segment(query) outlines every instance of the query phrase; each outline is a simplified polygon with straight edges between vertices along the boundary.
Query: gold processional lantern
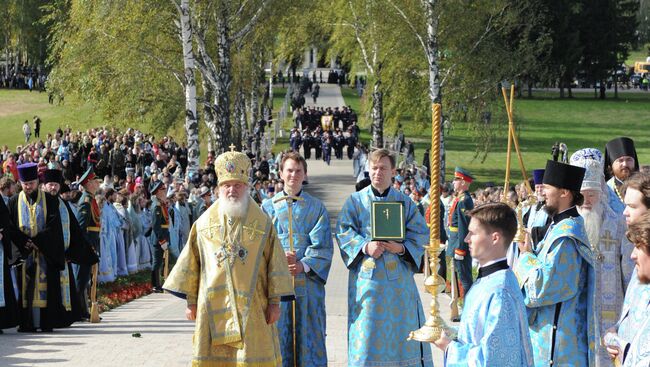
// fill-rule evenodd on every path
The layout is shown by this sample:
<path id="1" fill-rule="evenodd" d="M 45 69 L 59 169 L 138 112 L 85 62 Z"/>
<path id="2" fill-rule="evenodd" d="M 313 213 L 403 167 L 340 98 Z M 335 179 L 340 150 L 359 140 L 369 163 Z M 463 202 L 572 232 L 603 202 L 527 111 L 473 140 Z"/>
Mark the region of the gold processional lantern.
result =
<path id="1" fill-rule="evenodd" d="M 440 209 L 435 199 L 440 197 L 440 157 L 441 123 L 441 104 L 435 103 L 432 107 L 432 137 L 430 155 L 431 173 L 431 185 L 429 193 L 430 203 L 430 213 L 428 226 L 430 230 L 429 244 L 426 248 L 429 261 L 429 274 L 425 280 L 424 285 L 425 289 L 432 297 L 429 315 L 425 323 L 420 329 L 410 332 L 408 340 L 431 343 L 439 339 L 443 331 L 449 329 L 441 317 L 437 296 L 445 285 L 444 280 L 438 275 L 439 263 L 438 255 L 442 252 L 440 241 Z M 508 101 L 506 87 L 501 87 L 508 115 L 509 124 L 506 174 L 503 200 L 507 201 L 507 195 L 510 177 L 511 148 L 514 143 L 528 194 L 528 200 L 520 203 L 516 208 L 518 227 L 515 241 L 523 242 L 525 238 L 525 227 L 523 223 L 523 212 L 524 204 L 534 205 L 535 197 L 529 183 L 515 132 L 513 116 L 514 85 L 511 85 L 510 97 Z"/>

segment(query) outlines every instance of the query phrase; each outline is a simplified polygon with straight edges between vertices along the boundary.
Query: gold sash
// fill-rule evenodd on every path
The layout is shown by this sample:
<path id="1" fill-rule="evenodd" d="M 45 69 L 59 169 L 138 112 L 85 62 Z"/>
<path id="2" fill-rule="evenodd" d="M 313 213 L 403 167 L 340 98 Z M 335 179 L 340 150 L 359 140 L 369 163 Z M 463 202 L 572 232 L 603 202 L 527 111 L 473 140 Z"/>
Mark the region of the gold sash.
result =
<path id="1" fill-rule="evenodd" d="M 18 222 L 20 230 L 27 235 L 31 237 L 35 237 L 41 229 L 38 225 L 37 210 L 39 206 L 42 207 L 42 221 L 44 226 L 47 219 L 47 209 L 43 192 L 39 190 L 37 197 L 33 204 L 30 204 L 24 191 L 19 194 L 18 211 Z M 32 251 L 31 256 L 36 266 L 34 285 L 32 307 L 43 308 L 47 307 L 47 280 L 45 272 L 42 268 L 41 263 L 42 255 L 37 251 Z M 21 289 L 22 299 L 22 308 L 28 308 L 27 295 L 27 276 L 26 271 L 27 265 L 22 265 L 22 285 Z"/>

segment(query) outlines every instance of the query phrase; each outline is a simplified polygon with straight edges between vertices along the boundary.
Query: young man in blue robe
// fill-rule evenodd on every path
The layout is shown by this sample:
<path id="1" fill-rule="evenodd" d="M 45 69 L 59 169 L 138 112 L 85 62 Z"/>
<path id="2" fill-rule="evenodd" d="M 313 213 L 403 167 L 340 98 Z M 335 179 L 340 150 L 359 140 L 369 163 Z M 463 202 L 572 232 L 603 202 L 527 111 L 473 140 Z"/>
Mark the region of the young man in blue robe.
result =
<path id="1" fill-rule="evenodd" d="M 395 173 L 395 159 L 386 148 L 372 151 L 369 157 L 371 185 L 353 194 L 346 200 L 338 219 L 336 237 L 343 261 L 349 270 L 348 285 L 348 367 L 365 366 L 432 366 L 431 346 L 406 340 L 410 332 L 419 329 L 425 321 L 421 300 L 412 275 L 419 269 L 425 246 L 428 242 L 429 234 L 428 228 L 415 203 L 406 195 L 392 188 L 391 181 Z M 405 238 L 402 242 L 371 240 L 371 206 L 373 201 L 402 201 L 404 206 Z"/>
<path id="2" fill-rule="evenodd" d="M 616 325 L 608 330 L 604 338 L 604 343 L 611 358 L 616 358 L 621 363 L 628 360 L 626 356 L 630 350 L 630 346 L 641 329 L 644 322 L 650 314 L 650 282 L 642 282 L 639 273 L 642 264 L 639 260 L 639 265 L 635 267 L 626 291 L 624 300 L 619 319 Z M 643 222 L 650 206 L 650 175 L 643 173 L 634 173 L 625 183 L 623 193 L 625 205 L 624 214 L 627 224 L 631 230 L 638 223 Z M 649 340 L 646 335 L 645 340 Z"/>
<path id="3" fill-rule="evenodd" d="M 278 193 L 271 198 L 264 200 L 262 210 L 272 218 L 287 259 L 290 272 L 294 278 L 296 317 L 296 358 L 297 366 L 308 367 L 327 367 L 327 358 L 325 338 L 326 334 L 325 287 L 331 263 L 333 248 L 329 216 L 322 202 L 302 190 L 307 171 L 306 161 L 296 151 L 284 154 L 280 166 L 280 176 L 284 183 L 284 191 Z M 294 361 L 292 301 L 281 303 L 281 314 L 278 324 L 278 328 L 283 364 L 286 367 L 294 366 Z M 292 229 L 294 252 L 290 251 L 289 231 L 290 224 Z M 282 199 L 288 194 L 300 199 L 291 203 Z M 289 224 L 288 205 L 292 206 L 292 223 Z"/>
<path id="4" fill-rule="evenodd" d="M 466 238 L 472 258 L 477 260 L 479 264 L 478 278 L 466 296 L 464 310 L 456 339 L 452 340 L 444 333 L 434 344 L 445 352 L 445 365 L 449 367 L 454 366 L 517 366 L 524 367 L 533 366 L 533 356 L 524 301 L 515 276 L 508 266 L 506 258 L 507 250 L 517 232 L 517 221 L 514 211 L 505 203 L 491 203 L 480 206 L 467 214 L 471 217 Z"/>
<path id="5" fill-rule="evenodd" d="M 536 247 L 534 252 L 529 239 L 520 244 L 520 257 L 515 269 L 519 283 L 523 290 L 525 303 L 528 309 L 529 319 L 529 327 L 536 366 L 594 366 L 596 346 L 599 342 L 599 332 L 595 318 L 594 288 L 595 284 L 594 257 L 588 242 L 583 220 L 578 213 L 576 205 L 582 205 L 583 199 L 580 190 L 586 169 L 548 160 L 543 180 L 546 199 L 546 209 L 553 220 L 543 239 Z"/>
<path id="6" fill-rule="evenodd" d="M 647 213 L 637 222 L 629 226 L 628 237 L 635 246 L 631 256 L 636 264 L 635 278 L 630 284 L 626 297 L 627 313 L 634 313 L 639 316 L 627 341 L 623 340 L 619 343 L 620 357 L 619 361 L 623 361 L 623 367 L 643 367 L 650 366 L 650 303 L 647 291 L 650 280 L 650 214 Z M 605 336 L 605 342 L 612 342 Z"/>

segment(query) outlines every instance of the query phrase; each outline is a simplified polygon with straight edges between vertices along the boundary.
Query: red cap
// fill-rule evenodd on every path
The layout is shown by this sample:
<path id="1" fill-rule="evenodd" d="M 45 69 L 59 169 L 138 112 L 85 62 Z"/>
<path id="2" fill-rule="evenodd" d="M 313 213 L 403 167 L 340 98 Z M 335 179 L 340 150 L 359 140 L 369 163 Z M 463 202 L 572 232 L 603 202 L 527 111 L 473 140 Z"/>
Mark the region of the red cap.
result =
<path id="1" fill-rule="evenodd" d="M 459 179 L 463 179 L 465 181 L 469 183 L 470 183 L 474 180 L 471 177 L 464 174 L 460 172 L 456 171 L 454 174 L 454 177 Z"/>

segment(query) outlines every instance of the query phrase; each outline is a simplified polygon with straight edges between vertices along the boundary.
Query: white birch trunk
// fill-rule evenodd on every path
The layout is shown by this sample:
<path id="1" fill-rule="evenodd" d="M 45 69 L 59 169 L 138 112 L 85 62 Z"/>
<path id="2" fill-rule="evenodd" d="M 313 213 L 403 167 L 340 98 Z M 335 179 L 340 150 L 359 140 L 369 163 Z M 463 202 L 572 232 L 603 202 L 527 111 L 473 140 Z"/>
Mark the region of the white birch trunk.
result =
<path id="1" fill-rule="evenodd" d="M 381 90 L 381 81 L 378 76 L 373 85 L 372 102 L 372 109 L 371 113 L 372 123 L 372 136 L 373 144 L 375 148 L 384 148 L 383 133 L 383 93 Z"/>
<path id="2" fill-rule="evenodd" d="M 232 68 L 230 51 L 232 41 L 230 37 L 230 30 L 228 21 L 229 17 L 228 10 L 228 4 L 223 0 L 217 23 L 217 30 L 218 66 L 217 81 L 219 85 L 215 90 L 215 117 L 217 124 L 221 130 L 221 137 L 217 136 L 217 144 L 221 144 L 221 149 L 217 149 L 220 154 L 226 146 L 227 148 L 231 143 L 230 99 L 229 93 L 232 79 Z"/>
<path id="3" fill-rule="evenodd" d="M 436 0 L 425 0 L 427 23 L 427 33 L 426 48 L 429 70 L 429 93 L 432 104 L 442 104 L 442 98 L 440 80 L 440 74 L 438 62 L 438 39 L 437 35 L 438 27 L 438 20 L 435 13 L 435 8 Z M 445 182 L 446 155 L 444 141 L 444 130 L 443 125 L 441 122 L 440 145 L 440 175 L 441 183 Z"/>
<path id="4" fill-rule="evenodd" d="M 202 85 L 204 92 L 203 110 L 204 122 L 208 130 L 208 151 L 216 151 L 215 142 L 215 138 L 216 124 L 214 118 L 214 110 L 212 104 L 213 94 L 211 85 L 203 78 Z"/>
<path id="5" fill-rule="evenodd" d="M 199 132 L 197 112 L 196 87 L 194 72 L 195 65 L 192 41 L 193 37 L 193 31 L 191 23 L 189 0 L 181 0 L 180 11 L 180 23 L 181 37 L 183 52 L 185 84 L 185 104 L 186 108 L 185 127 L 187 138 L 188 158 L 187 175 L 191 172 L 197 172 L 199 168 L 200 149 L 199 142 Z"/>

